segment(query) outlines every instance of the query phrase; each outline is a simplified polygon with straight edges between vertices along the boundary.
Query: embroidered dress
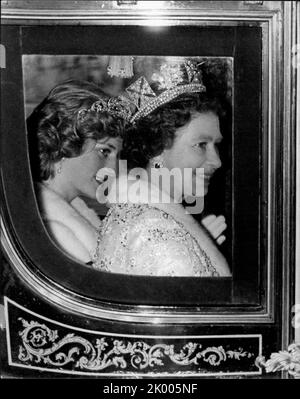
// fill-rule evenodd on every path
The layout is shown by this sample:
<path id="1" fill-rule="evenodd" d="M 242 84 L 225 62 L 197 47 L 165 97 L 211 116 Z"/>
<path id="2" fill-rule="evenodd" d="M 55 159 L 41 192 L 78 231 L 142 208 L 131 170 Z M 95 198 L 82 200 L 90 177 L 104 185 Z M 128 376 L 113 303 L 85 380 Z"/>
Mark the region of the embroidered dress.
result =
<path id="1" fill-rule="evenodd" d="M 135 198 L 131 197 L 131 202 L 111 204 L 109 212 L 103 222 L 98 239 L 98 244 L 94 257 L 94 267 L 100 270 L 110 272 L 137 275 L 162 276 L 189 276 L 208 277 L 229 275 L 228 268 L 226 261 L 214 244 L 191 215 L 187 214 L 181 204 L 169 203 L 149 203 L 146 198 Z M 158 188 L 151 186 L 151 198 L 160 198 Z M 119 187 L 123 186 L 121 181 Z"/>

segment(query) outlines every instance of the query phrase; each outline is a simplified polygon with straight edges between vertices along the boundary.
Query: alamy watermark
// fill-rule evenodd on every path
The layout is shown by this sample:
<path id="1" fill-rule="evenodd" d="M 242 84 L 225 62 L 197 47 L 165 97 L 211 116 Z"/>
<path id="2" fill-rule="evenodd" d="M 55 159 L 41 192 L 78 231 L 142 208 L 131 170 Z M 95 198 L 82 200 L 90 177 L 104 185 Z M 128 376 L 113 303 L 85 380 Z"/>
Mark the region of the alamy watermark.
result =
<path id="1" fill-rule="evenodd" d="M 119 160 L 118 178 L 114 169 L 108 168 L 101 169 L 97 174 L 97 180 L 101 183 L 98 188 L 96 193 L 96 197 L 99 203 L 143 203 L 154 204 L 181 203 L 184 198 L 187 205 L 185 209 L 187 213 L 194 214 L 198 214 L 202 212 L 205 192 L 205 184 L 208 184 L 209 176 L 205 175 L 204 168 L 186 168 L 182 169 L 178 168 L 169 169 L 164 167 L 156 169 L 152 168 L 148 171 L 142 168 L 135 168 L 127 171 L 127 160 Z"/>

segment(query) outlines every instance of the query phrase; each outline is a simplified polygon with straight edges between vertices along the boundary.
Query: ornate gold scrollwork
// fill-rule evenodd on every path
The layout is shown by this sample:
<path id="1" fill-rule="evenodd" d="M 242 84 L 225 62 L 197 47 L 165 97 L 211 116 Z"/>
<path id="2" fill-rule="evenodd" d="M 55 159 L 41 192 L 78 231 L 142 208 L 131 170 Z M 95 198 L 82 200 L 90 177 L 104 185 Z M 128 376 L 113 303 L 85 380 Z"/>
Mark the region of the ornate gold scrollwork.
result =
<path id="1" fill-rule="evenodd" d="M 286 371 L 295 378 L 300 378 L 300 344 L 293 343 L 289 346 L 287 351 L 281 351 L 271 354 L 270 359 L 266 360 L 264 356 L 261 356 L 256 359 L 256 363 L 258 367 L 263 367 L 267 373 L 275 372 L 280 371 Z"/>
<path id="2" fill-rule="evenodd" d="M 34 321 L 28 322 L 22 318 L 19 318 L 22 322 L 24 328 L 19 334 L 22 339 L 22 344 L 19 348 L 19 353 L 18 357 L 21 361 L 55 366 L 60 368 L 70 363 L 74 370 L 97 371 L 104 370 L 113 365 L 116 369 L 126 370 L 130 365 L 137 370 L 142 370 L 156 366 L 164 366 L 164 360 L 168 359 L 175 364 L 180 366 L 197 365 L 202 361 L 208 363 L 212 366 L 216 367 L 230 359 L 239 360 L 245 357 L 250 358 L 255 355 L 240 348 L 236 350 L 226 350 L 221 346 L 213 346 L 204 348 L 200 343 L 189 342 L 182 346 L 178 353 L 175 349 L 175 345 L 170 345 L 162 343 L 151 345 L 141 340 L 133 342 L 115 339 L 109 344 L 106 337 L 97 338 L 94 345 L 88 340 L 72 333 L 67 335 L 60 339 L 57 330 L 52 330 L 44 324 Z"/>

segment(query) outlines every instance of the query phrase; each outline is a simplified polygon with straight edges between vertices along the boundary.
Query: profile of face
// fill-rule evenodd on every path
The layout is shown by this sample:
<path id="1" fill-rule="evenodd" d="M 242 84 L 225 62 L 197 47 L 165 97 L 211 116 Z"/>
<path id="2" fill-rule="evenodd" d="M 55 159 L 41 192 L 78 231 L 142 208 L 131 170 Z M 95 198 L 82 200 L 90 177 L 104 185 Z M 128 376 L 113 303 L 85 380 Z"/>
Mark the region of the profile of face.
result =
<path id="1" fill-rule="evenodd" d="M 210 111 L 202 113 L 194 113 L 190 122 L 177 130 L 174 142 L 171 148 L 165 149 L 161 155 L 163 166 L 171 170 L 174 168 L 179 168 L 183 177 L 180 181 L 174 179 L 172 182 L 171 193 L 175 191 L 179 188 L 180 192 L 185 193 L 184 186 L 189 188 L 193 196 L 197 195 L 196 187 L 202 187 L 202 191 L 204 195 L 207 193 L 210 180 L 215 171 L 221 166 L 221 162 L 217 146 L 221 142 L 222 138 L 220 131 L 219 118 L 215 113 Z M 183 173 L 187 168 L 191 168 L 191 174 L 192 178 L 187 178 L 188 174 Z M 199 167 L 203 169 L 202 173 L 196 172 Z M 176 187 L 176 184 L 181 184 L 181 187 Z"/>
<path id="2" fill-rule="evenodd" d="M 122 139 L 119 137 L 105 137 L 97 140 L 91 139 L 86 139 L 82 152 L 79 156 L 65 159 L 59 163 L 60 173 L 55 172 L 55 176 L 52 180 L 52 186 L 56 186 L 66 199 L 70 201 L 71 200 L 78 196 L 84 196 L 92 199 L 96 199 L 96 190 L 102 182 L 96 179 L 97 172 L 102 168 L 108 168 L 116 170 L 117 166 L 118 158 L 122 145 Z"/>

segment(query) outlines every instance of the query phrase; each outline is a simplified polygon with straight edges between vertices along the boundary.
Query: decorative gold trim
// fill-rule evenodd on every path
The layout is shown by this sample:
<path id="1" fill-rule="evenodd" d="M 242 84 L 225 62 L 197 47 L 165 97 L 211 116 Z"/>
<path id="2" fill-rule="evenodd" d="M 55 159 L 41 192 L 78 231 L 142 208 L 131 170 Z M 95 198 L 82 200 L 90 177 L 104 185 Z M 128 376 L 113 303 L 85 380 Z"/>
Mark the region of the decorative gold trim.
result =
<path id="1" fill-rule="evenodd" d="M 137 376 L 150 375 L 159 376 L 172 375 L 197 376 L 261 375 L 261 368 L 255 363 L 255 359 L 262 354 L 262 336 L 258 334 L 214 335 L 148 335 L 107 332 L 76 327 L 53 320 L 29 310 L 8 298 L 4 296 L 8 362 L 9 366 L 66 374 L 89 375 L 116 375 L 124 373 Z M 19 331 L 18 324 L 23 326 Z"/>
<path id="2" fill-rule="evenodd" d="M 281 371 L 286 371 L 290 375 L 297 379 L 300 379 L 300 344 L 292 343 L 294 344 L 289 345 L 288 350 L 276 352 L 271 354 L 270 359 L 266 360 L 264 356 L 259 356 L 256 360 L 257 367 L 261 367 L 265 368 L 266 373 L 269 373 Z"/>
<path id="3" fill-rule="evenodd" d="M 19 334 L 21 336 L 23 345 L 19 346 L 19 360 L 33 364 L 48 365 L 58 367 L 63 367 L 67 365 L 72 365 L 74 370 L 99 371 L 106 369 L 112 366 L 116 369 L 127 370 L 129 365 L 138 371 L 161 366 L 165 366 L 165 359 L 169 359 L 173 363 L 179 366 L 200 365 L 200 362 L 206 362 L 215 368 L 228 360 L 239 360 L 244 357 L 251 358 L 255 355 L 240 348 L 236 350 L 226 350 L 221 346 L 209 346 L 204 349 L 202 344 L 189 341 L 176 351 L 175 346 L 162 343 L 151 345 L 142 340 L 134 341 L 114 339 L 111 345 L 106 337 L 97 338 L 95 344 L 80 336 L 72 333 L 59 339 L 57 330 L 52 330 L 44 324 L 34 321 L 28 322 L 20 317 L 24 328 Z"/>

